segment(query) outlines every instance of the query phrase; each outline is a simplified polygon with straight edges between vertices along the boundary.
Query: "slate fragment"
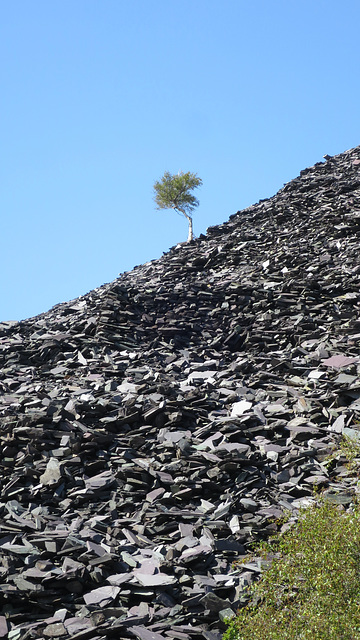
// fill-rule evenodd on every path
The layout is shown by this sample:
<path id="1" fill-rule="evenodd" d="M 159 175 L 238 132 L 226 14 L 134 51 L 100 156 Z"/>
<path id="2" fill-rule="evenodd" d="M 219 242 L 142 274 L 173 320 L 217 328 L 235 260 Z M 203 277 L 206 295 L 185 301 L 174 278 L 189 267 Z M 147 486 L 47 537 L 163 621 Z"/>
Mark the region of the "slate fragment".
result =
<path id="1" fill-rule="evenodd" d="M 9 629 L 7 621 L 5 616 L 0 616 L 0 637 L 6 637 Z"/>
<path id="2" fill-rule="evenodd" d="M 133 636 L 134 636 L 140 640 L 164 640 L 164 636 L 161 634 L 148 630 L 144 627 L 138 626 L 134 626 L 129 629 L 129 630 Z"/>

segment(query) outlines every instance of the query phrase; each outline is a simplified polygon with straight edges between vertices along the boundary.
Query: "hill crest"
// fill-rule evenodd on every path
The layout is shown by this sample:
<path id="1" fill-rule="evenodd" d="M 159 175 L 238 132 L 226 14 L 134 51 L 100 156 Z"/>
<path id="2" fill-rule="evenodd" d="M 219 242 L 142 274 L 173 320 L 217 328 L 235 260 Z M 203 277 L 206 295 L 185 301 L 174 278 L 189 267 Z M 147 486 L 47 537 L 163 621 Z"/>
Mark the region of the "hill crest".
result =
<path id="1" fill-rule="evenodd" d="M 278 517 L 288 508 L 295 518 L 300 506 L 312 498 L 313 487 L 323 488 L 334 501 L 349 502 L 355 489 L 352 480 L 339 465 L 330 472 L 323 462 L 335 439 L 343 432 L 358 436 L 360 401 L 359 307 L 360 147 L 304 170 L 274 196 L 249 207 L 190 243 L 176 246 L 159 259 L 140 266 L 84 296 L 20 323 L 0 323 L 0 421 L 2 496 L 0 506 L 0 554 L 4 571 L 4 610 L 7 628 L 34 638 L 138 637 L 142 640 L 176 637 L 186 640 L 220 640 L 224 611 L 236 607 L 246 599 L 245 587 L 262 568 L 254 563 L 240 569 L 232 564 L 247 551 L 251 542 L 276 530 Z"/>

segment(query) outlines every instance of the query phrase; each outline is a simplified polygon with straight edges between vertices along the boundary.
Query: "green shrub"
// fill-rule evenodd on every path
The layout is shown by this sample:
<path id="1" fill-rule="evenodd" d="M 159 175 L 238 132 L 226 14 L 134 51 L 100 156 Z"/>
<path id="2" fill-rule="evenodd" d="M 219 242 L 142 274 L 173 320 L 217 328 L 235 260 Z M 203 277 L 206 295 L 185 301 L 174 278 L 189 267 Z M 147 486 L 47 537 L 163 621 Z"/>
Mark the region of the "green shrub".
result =
<path id="1" fill-rule="evenodd" d="M 312 506 L 301 513 L 298 521 L 285 532 L 262 546 L 262 556 L 276 556 L 262 578 L 251 589 L 251 600 L 230 623 L 223 640 L 360 640 L 360 506 L 356 503 L 348 512 L 322 499 L 319 504 Z"/>

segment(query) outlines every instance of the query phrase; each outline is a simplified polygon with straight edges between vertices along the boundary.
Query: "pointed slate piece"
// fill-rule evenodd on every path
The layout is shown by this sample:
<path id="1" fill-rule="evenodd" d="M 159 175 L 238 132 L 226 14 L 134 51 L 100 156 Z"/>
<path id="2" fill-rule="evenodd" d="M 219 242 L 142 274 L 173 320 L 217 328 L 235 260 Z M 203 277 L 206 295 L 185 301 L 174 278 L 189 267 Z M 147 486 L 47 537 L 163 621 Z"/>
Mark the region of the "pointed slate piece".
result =
<path id="1" fill-rule="evenodd" d="M 345 415 L 341 415 L 336 418 L 336 420 L 328 427 L 330 431 L 337 433 L 343 433 L 344 429 L 345 421 Z"/>
<path id="2" fill-rule="evenodd" d="M 157 488 L 159 489 L 155 489 L 147 494 L 146 496 L 146 500 L 150 502 L 152 502 L 156 500 L 156 499 L 160 497 L 165 493 L 165 489 L 163 488 Z"/>
<path id="3" fill-rule="evenodd" d="M 129 628 L 130 633 L 131 633 L 137 638 L 140 640 L 165 640 L 165 639 L 164 635 L 152 631 L 140 626 L 134 626 Z"/>
<path id="4" fill-rule="evenodd" d="M 144 574 L 139 572 L 135 570 L 133 573 L 138 581 L 142 586 L 149 587 L 155 587 L 169 585 L 177 583 L 175 577 L 160 573 L 152 575 Z"/>
<path id="5" fill-rule="evenodd" d="M 106 587 L 100 587 L 91 591 L 83 595 L 84 600 L 87 605 L 91 604 L 95 604 L 101 607 L 104 607 L 116 598 L 120 591 L 120 588 L 116 586 L 110 586 Z"/>
<path id="6" fill-rule="evenodd" d="M 0 637 L 6 637 L 9 629 L 7 621 L 5 617 L 6 616 L 0 616 Z"/>
<path id="7" fill-rule="evenodd" d="M 56 484 L 60 480 L 61 476 L 61 469 L 59 461 L 55 458 L 51 458 L 47 464 L 45 472 L 41 475 L 39 479 L 41 483 L 45 485 L 49 485 Z"/>
<path id="8" fill-rule="evenodd" d="M 201 598 L 200 602 L 205 608 L 217 613 L 224 609 L 230 608 L 230 603 L 229 601 L 219 597 L 215 593 L 209 592 Z"/>
<path id="9" fill-rule="evenodd" d="M 329 367 L 339 368 L 346 367 L 359 361 L 359 357 L 350 357 L 343 355 L 335 355 L 331 357 L 323 360 L 322 359 L 322 364 Z"/>
<path id="10" fill-rule="evenodd" d="M 111 575 L 106 578 L 107 582 L 114 586 L 118 586 L 131 580 L 132 574 L 128 573 L 124 573 L 122 574 L 117 574 Z"/>
<path id="11" fill-rule="evenodd" d="M 110 486 L 116 481 L 111 471 L 105 471 L 97 475 L 90 478 L 85 479 L 85 484 L 87 489 L 97 490 L 106 487 Z"/>

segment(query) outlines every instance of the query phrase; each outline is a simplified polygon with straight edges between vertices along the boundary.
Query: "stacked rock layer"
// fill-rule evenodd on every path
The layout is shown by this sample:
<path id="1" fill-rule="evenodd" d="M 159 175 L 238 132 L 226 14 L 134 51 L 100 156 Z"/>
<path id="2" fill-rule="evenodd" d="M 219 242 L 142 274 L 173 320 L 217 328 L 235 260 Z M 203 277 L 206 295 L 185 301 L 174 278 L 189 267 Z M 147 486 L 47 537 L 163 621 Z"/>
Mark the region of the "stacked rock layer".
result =
<path id="1" fill-rule="evenodd" d="M 316 487 L 336 503 L 352 503 L 355 482 L 340 458 L 329 465 L 327 458 L 342 433 L 356 440 L 360 434 L 360 275 L 359 252 L 360 210 L 360 147 L 308 168 L 273 197 L 243 210 L 191 243 L 176 246 L 159 259 L 143 265 L 78 299 L 55 307 L 47 313 L 19 323 L 0 323 L 0 430 L 1 462 L 0 543 L 1 601 L 0 636 L 12 640 L 32 638 L 59 639 L 137 638 L 141 640 L 221 640 L 224 619 L 246 601 L 246 588 L 262 569 L 261 561 L 241 562 L 253 542 L 274 533 L 285 510 L 296 516 L 300 507 L 311 500 Z"/>

